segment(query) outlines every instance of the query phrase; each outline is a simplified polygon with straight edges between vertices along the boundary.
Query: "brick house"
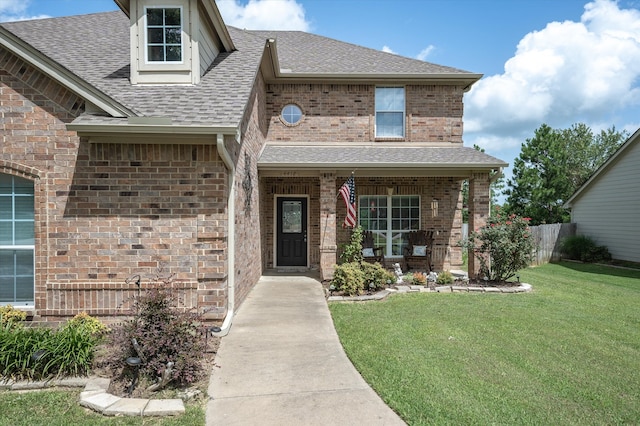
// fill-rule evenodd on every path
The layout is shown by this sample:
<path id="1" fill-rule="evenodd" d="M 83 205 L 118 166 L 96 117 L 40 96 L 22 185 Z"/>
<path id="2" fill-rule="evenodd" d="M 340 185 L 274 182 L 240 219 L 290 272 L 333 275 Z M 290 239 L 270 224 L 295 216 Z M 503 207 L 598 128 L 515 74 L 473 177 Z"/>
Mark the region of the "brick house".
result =
<path id="1" fill-rule="evenodd" d="M 462 145 L 463 95 L 481 75 L 378 51 L 311 34 L 294 31 L 249 31 L 225 26 L 213 0 L 115 0 L 121 11 L 0 24 L 0 115 L 2 150 L 0 161 L 0 301 L 31 310 L 37 319 L 56 320 L 84 311 L 99 316 L 118 315 L 118 307 L 138 290 L 136 284 L 125 279 L 139 273 L 144 287 L 158 267 L 175 275 L 173 284 L 184 292 L 185 303 L 215 320 L 229 319 L 266 269 L 318 269 L 322 278 L 329 278 L 349 231 L 340 227 L 346 211 L 337 191 L 350 175 L 355 174 L 359 223 L 374 231 L 390 262 L 401 254 L 409 229 L 437 230 L 434 246 L 435 270 L 453 269 L 462 265 L 462 250 L 456 245 L 461 236 L 462 182 L 469 179 L 469 219 L 471 230 L 483 224 L 489 209 L 489 175 L 507 163 Z"/>

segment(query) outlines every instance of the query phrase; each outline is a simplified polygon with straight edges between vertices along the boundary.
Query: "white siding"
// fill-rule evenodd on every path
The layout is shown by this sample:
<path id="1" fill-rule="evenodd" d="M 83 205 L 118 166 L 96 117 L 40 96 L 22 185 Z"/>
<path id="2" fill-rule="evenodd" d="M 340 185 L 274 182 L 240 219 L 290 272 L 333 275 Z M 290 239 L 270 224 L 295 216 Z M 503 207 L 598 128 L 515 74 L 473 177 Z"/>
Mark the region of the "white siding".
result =
<path id="1" fill-rule="evenodd" d="M 607 246 L 613 258 L 630 261 L 640 262 L 640 143 L 635 142 L 625 150 L 617 161 L 609 165 L 608 170 L 604 170 L 574 202 L 572 208 L 572 222 L 577 223 L 577 233 L 591 237 L 600 245 Z"/>
<path id="2" fill-rule="evenodd" d="M 213 62 L 219 53 L 219 50 L 215 43 L 213 38 L 209 31 L 208 32 L 205 25 L 200 25 L 199 38 L 200 69 L 200 75 L 202 76 Z"/>

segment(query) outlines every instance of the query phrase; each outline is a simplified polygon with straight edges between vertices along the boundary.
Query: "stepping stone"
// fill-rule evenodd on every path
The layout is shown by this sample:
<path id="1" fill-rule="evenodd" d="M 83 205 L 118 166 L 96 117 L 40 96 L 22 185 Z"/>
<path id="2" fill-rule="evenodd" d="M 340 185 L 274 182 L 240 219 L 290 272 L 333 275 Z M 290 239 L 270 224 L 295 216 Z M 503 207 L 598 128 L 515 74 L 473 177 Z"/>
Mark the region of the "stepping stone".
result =
<path id="1" fill-rule="evenodd" d="M 168 400 L 150 400 L 143 412 L 143 416 L 163 416 L 176 415 L 183 414 L 185 411 L 184 402 L 180 399 L 172 399 Z"/>
<path id="2" fill-rule="evenodd" d="M 115 403 L 104 409 L 103 414 L 109 416 L 123 415 L 128 416 L 142 416 L 145 408 L 148 405 L 149 401 L 148 399 L 132 398 L 120 398 Z"/>
<path id="3" fill-rule="evenodd" d="M 103 413 L 105 409 L 118 402 L 121 398 L 115 396 L 105 392 L 101 392 L 93 395 L 88 395 L 84 398 L 81 397 L 80 401 L 80 405 L 86 407 L 90 408 L 98 412 Z"/>

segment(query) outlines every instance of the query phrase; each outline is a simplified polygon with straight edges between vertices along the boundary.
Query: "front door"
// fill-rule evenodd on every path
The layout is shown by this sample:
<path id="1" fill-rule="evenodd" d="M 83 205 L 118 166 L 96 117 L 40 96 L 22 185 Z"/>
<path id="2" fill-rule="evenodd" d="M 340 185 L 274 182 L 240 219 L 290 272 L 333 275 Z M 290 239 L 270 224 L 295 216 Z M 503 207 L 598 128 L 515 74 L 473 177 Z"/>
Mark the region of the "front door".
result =
<path id="1" fill-rule="evenodd" d="M 278 198 L 277 207 L 277 266 L 307 266 L 307 199 L 298 197 L 284 197 Z"/>

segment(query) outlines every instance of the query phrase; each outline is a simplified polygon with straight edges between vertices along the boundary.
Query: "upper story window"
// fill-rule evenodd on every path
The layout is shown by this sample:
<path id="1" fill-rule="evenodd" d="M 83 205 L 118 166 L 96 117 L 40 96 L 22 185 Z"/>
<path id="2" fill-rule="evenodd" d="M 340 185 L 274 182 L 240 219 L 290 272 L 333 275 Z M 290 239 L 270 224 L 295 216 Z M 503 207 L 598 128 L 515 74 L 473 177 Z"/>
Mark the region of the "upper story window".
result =
<path id="1" fill-rule="evenodd" d="M 146 8 L 146 45 L 147 62 L 182 62 L 183 58 L 182 33 L 182 15 L 180 7 L 155 8 Z"/>
<path id="2" fill-rule="evenodd" d="M 402 87 L 376 87 L 375 96 L 375 112 L 376 116 L 375 135 L 378 138 L 403 138 L 405 135 L 404 127 L 405 117 L 405 89 Z"/>
<path id="3" fill-rule="evenodd" d="M 298 124 L 301 120 L 303 114 L 301 108 L 294 104 L 287 104 L 283 109 L 281 113 L 281 117 L 285 124 L 290 125 L 294 125 Z"/>

